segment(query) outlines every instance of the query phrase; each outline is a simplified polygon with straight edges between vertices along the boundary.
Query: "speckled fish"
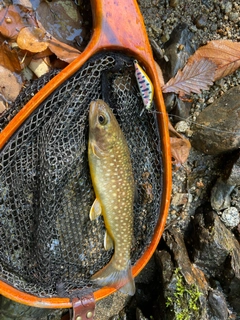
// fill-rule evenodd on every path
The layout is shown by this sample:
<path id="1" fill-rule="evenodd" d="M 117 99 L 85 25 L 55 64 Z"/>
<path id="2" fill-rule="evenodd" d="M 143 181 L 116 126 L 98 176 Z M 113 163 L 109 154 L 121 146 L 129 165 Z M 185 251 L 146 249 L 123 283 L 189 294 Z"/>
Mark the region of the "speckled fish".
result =
<path id="1" fill-rule="evenodd" d="M 92 181 L 96 197 L 90 211 L 90 219 L 94 220 L 101 214 L 103 215 L 106 231 L 104 241 L 104 246 L 106 250 L 114 247 L 114 253 L 109 263 L 102 269 L 92 276 L 92 281 L 101 286 L 106 286 L 113 287 L 121 291 L 130 295 L 134 295 L 135 291 L 135 286 L 131 269 L 130 252 L 132 243 L 133 227 L 134 181 L 131 162 L 130 155 L 126 140 L 120 127 L 116 119 L 108 105 L 103 100 L 97 100 L 90 103 L 89 120 L 89 132 L 88 155 L 90 171 Z"/>
<path id="2" fill-rule="evenodd" d="M 142 68 L 140 66 L 137 61 L 138 60 L 134 60 L 135 74 L 143 102 L 146 109 L 149 110 L 151 107 L 152 102 L 153 98 L 154 90 L 153 86 L 149 78 Z M 141 115 L 143 111 L 142 111 L 140 115 Z"/>

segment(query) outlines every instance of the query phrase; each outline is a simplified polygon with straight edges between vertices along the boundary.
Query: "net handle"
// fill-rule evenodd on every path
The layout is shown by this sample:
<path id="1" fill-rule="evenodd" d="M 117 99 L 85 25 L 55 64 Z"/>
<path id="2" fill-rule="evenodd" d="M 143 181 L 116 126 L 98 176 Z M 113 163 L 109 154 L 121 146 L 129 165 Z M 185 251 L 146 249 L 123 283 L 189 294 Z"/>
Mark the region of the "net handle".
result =
<path id="1" fill-rule="evenodd" d="M 159 112 L 157 115 L 163 156 L 163 189 L 161 203 L 160 217 L 150 246 L 138 261 L 133 268 L 133 275 L 135 276 L 142 270 L 149 260 L 154 252 L 157 246 L 164 229 L 169 207 L 171 192 L 171 156 L 168 129 L 168 119 L 162 94 L 159 79 L 148 38 L 141 13 L 136 0 L 123 0 L 119 1 L 99 0 L 91 0 L 93 16 L 93 35 L 88 45 L 83 53 L 50 81 L 25 105 L 0 134 L 0 149 L 4 146 L 14 133 L 21 125 L 44 100 L 59 86 L 71 76 L 93 55 L 101 51 L 110 50 L 115 50 L 124 52 L 136 58 L 145 68 L 147 73 L 153 84 L 155 91 L 154 99 L 156 107 Z M 71 308 L 72 304 L 70 300 L 65 298 L 39 298 L 32 295 L 21 292 L 10 286 L 0 281 L 0 294 L 17 302 L 35 307 L 48 308 Z M 94 293 L 95 300 L 99 300 L 113 293 L 116 289 L 108 288 L 103 288 Z"/>

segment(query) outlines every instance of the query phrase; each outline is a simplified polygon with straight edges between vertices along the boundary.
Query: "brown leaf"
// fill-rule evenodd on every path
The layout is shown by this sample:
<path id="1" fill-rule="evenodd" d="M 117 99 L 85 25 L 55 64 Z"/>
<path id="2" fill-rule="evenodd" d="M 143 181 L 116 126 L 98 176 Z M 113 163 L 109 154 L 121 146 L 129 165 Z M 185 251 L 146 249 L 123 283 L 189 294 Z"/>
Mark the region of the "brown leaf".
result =
<path id="1" fill-rule="evenodd" d="M 208 89 L 209 85 L 213 85 L 214 74 L 216 69 L 216 65 L 208 59 L 203 58 L 196 60 L 192 59 L 188 61 L 183 70 L 179 70 L 174 78 L 171 78 L 162 88 L 163 93 L 171 92 L 189 94 L 192 92 L 195 93 L 200 93 L 200 90 L 204 90 Z"/>
<path id="2" fill-rule="evenodd" d="M 7 43 L 3 43 L 0 47 L 0 65 L 4 66 L 4 67 L 13 72 L 21 72 L 22 69 L 21 66 L 18 56 L 18 54 L 16 50 L 11 48 Z"/>
<path id="3" fill-rule="evenodd" d="M 232 73 L 240 67 L 240 42 L 234 42 L 230 40 L 213 40 L 206 45 L 201 47 L 197 50 L 193 56 L 191 56 L 189 60 L 198 60 L 202 58 L 206 58 L 209 59 L 216 64 L 217 68 L 214 79 L 214 81 Z"/>
<path id="4" fill-rule="evenodd" d="M 158 78 L 160 82 L 161 87 L 163 87 L 165 82 L 164 83 L 164 79 L 163 76 L 162 71 L 159 65 L 156 61 L 155 62 L 154 60 L 156 69 L 158 77 Z"/>
<path id="5" fill-rule="evenodd" d="M 0 92 L 1 96 L 3 96 L 6 101 L 14 101 L 18 95 L 22 87 L 22 83 L 20 81 L 19 77 L 17 77 L 11 72 L 7 69 L 1 66 L 0 67 L 0 77 L 1 81 L 0 86 Z"/>
<path id="6" fill-rule="evenodd" d="M 27 12 L 23 12 L 23 7 L 15 5 L 11 5 L 1 10 L 0 11 L 0 31 L 1 35 L 12 40 L 16 39 L 19 32 L 23 27 L 28 26 L 36 26 L 36 23 L 29 11 L 28 9 Z"/>
<path id="7" fill-rule="evenodd" d="M 27 50 L 31 52 L 36 53 L 41 52 L 47 49 L 49 45 L 48 40 L 46 36 L 44 31 L 42 29 L 34 27 L 26 27 L 21 29 L 18 35 L 17 39 L 17 43 L 19 47 L 23 50 Z"/>
<path id="8" fill-rule="evenodd" d="M 59 59 L 68 63 L 72 62 L 74 60 L 79 56 L 81 52 L 78 50 L 64 43 L 59 41 L 56 39 L 52 38 L 49 42 L 49 48 Z"/>
<path id="9" fill-rule="evenodd" d="M 174 129 L 170 121 L 168 123 L 169 128 L 170 142 L 172 158 L 174 159 L 172 162 L 175 166 L 177 170 L 187 159 L 188 158 L 191 147 L 189 140 L 185 138 Z"/>

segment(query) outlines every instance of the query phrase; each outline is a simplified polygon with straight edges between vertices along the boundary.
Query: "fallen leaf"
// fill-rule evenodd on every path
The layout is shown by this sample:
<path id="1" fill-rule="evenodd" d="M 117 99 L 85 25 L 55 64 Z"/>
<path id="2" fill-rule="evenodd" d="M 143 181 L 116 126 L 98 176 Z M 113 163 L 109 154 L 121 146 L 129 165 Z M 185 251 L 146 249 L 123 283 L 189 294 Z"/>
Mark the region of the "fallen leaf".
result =
<path id="1" fill-rule="evenodd" d="M 8 43 L 4 42 L 0 47 L 0 65 L 4 66 L 7 69 L 13 72 L 21 72 L 22 68 L 19 60 L 18 53 L 16 49 L 12 49 L 10 45 Z"/>
<path id="2" fill-rule="evenodd" d="M 200 60 L 198 59 L 205 58 L 209 59 L 216 64 L 217 68 L 214 79 L 214 81 L 232 73 L 240 67 L 240 42 L 234 42 L 230 40 L 213 40 L 206 45 L 199 48 L 190 58 L 191 61 Z"/>
<path id="3" fill-rule="evenodd" d="M 23 50 L 27 50 L 31 52 L 36 53 L 41 52 L 47 49 L 49 45 L 48 40 L 45 33 L 42 29 L 34 27 L 25 27 L 20 30 L 20 31 L 17 38 L 17 43 L 19 47 Z"/>
<path id="4" fill-rule="evenodd" d="M 163 93 L 172 92 L 183 94 L 190 94 L 191 92 L 195 93 L 199 93 L 203 90 L 207 90 L 209 86 L 213 84 L 214 77 L 216 66 L 213 62 L 205 58 L 204 58 L 194 60 L 194 59 L 189 60 L 183 69 L 178 71 L 175 77 L 170 79 L 162 88 Z"/>
<path id="5" fill-rule="evenodd" d="M 49 48 L 59 59 L 68 63 L 72 62 L 74 60 L 79 56 L 81 52 L 79 50 L 72 47 L 56 39 L 52 38 L 49 42 Z"/>
<path id="6" fill-rule="evenodd" d="M 31 13 L 28 9 L 25 13 L 24 8 L 24 7 L 16 5 L 11 5 L 7 7 L 0 10 L 0 32 L 3 37 L 8 38 L 12 40 L 16 39 L 20 30 L 24 27 L 29 26 L 37 26 L 36 22 L 31 14 Z"/>
<path id="7" fill-rule="evenodd" d="M 154 63 L 155 61 L 155 65 L 157 73 L 158 78 L 160 82 L 161 87 L 164 86 L 164 80 L 163 76 L 162 71 L 159 65 L 155 60 Z"/>
<path id="8" fill-rule="evenodd" d="M 0 116 L 6 109 L 6 107 L 3 101 L 0 100 Z"/>
<path id="9" fill-rule="evenodd" d="M 38 59 L 47 57 L 53 55 L 53 53 L 49 48 L 49 46 L 47 49 L 41 52 L 39 52 L 35 54 L 34 55 L 34 59 Z"/>
<path id="10" fill-rule="evenodd" d="M 175 165 L 176 170 L 187 160 L 191 147 L 189 140 L 185 138 L 175 130 L 170 121 L 168 121 L 168 123 L 170 139 L 171 152 L 173 160 L 172 159 L 172 164 Z"/>
<path id="11" fill-rule="evenodd" d="M 22 87 L 22 83 L 20 77 L 15 76 L 12 72 L 2 66 L 0 66 L 0 80 L 1 78 L 0 87 L 0 93 L 3 98 L 8 102 L 12 102 L 15 100 L 19 93 Z"/>

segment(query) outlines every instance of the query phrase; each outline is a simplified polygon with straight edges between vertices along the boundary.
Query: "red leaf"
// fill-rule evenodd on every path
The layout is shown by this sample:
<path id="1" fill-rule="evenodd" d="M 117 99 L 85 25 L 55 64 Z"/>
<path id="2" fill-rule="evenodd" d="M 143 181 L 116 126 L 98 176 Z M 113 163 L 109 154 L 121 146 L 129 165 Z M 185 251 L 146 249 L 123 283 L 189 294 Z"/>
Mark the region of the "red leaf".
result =
<path id="1" fill-rule="evenodd" d="M 162 88 L 163 93 L 171 92 L 189 94 L 192 92 L 196 93 L 200 93 L 200 90 L 204 90 L 208 89 L 209 85 L 212 85 L 216 68 L 216 65 L 208 59 L 203 58 L 199 60 L 192 60 L 187 63 L 183 69 L 178 71 L 175 77 L 170 79 Z"/>
<path id="2" fill-rule="evenodd" d="M 172 158 L 173 158 L 172 164 L 175 165 L 176 170 L 187 160 L 191 147 L 189 140 L 185 138 L 175 130 L 170 121 L 168 121 L 168 125 L 170 138 L 170 142 Z"/>
<path id="3" fill-rule="evenodd" d="M 49 48 L 59 59 L 68 63 L 72 62 L 74 60 L 79 56 L 81 52 L 75 48 L 68 45 L 56 39 L 52 38 L 53 39 L 49 40 Z"/>
<path id="4" fill-rule="evenodd" d="M 42 29 L 34 27 L 25 27 L 20 30 L 20 31 L 17 37 L 17 43 L 19 47 L 23 50 L 27 50 L 31 52 L 36 53 L 42 52 L 48 48 L 48 40 L 45 36 L 45 32 Z"/>
<path id="5" fill-rule="evenodd" d="M 24 12 L 24 7 L 16 5 L 11 5 L 1 10 L 0 11 L 0 32 L 2 36 L 15 40 L 19 32 L 23 27 L 28 26 L 36 26 L 36 23 L 31 14 L 31 11 L 28 11 Z"/>
<path id="6" fill-rule="evenodd" d="M 214 79 L 214 81 L 232 73 L 240 67 L 240 42 L 234 42 L 230 40 L 213 40 L 206 45 L 201 47 L 196 51 L 194 55 L 190 57 L 189 61 L 193 61 L 197 60 L 201 58 L 205 58 L 209 59 L 216 64 L 217 68 Z"/>
<path id="7" fill-rule="evenodd" d="M 13 49 L 6 43 L 2 43 L 2 44 L 0 47 L 0 65 L 4 66 L 4 67 L 13 72 L 21 72 L 22 68 L 19 60 L 17 51 Z"/>

